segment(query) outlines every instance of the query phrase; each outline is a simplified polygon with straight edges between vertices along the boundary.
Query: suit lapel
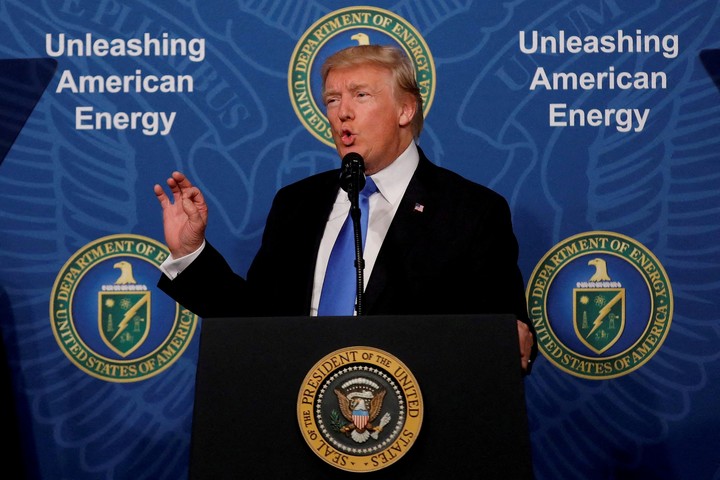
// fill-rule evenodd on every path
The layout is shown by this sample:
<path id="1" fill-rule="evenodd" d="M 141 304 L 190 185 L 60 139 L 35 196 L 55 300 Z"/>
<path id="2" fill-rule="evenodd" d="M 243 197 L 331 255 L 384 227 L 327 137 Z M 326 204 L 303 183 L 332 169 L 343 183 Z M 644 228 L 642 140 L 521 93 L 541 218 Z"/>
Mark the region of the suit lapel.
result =
<path id="1" fill-rule="evenodd" d="M 420 152 L 420 161 L 397 210 L 378 255 L 376 262 L 366 288 L 364 300 L 366 311 L 370 312 L 381 294 L 388 286 L 389 274 L 394 265 L 408 265 L 408 259 L 428 251 L 424 245 L 423 239 L 428 236 L 423 233 L 433 225 L 431 218 L 436 214 L 432 190 L 430 185 L 432 169 L 436 167 Z"/>

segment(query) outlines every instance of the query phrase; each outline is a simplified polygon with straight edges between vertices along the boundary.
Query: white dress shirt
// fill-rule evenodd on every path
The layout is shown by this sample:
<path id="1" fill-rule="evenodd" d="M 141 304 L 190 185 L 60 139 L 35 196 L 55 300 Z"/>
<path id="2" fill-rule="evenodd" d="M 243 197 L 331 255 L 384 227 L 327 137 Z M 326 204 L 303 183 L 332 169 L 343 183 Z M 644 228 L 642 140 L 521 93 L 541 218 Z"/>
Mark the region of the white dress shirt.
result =
<path id="1" fill-rule="evenodd" d="M 371 176 L 378 189 L 376 193 L 369 197 L 368 231 L 363 253 L 363 258 L 365 262 L 364 277 L 365 287 L 371 274 L 381 246 L 407 187 L 419 163 L 419 154 L 415 143 L 411 142 L 405 151 L 392 163 L 387 167 Z M 350 201 L 347 192 L 341 189 L 338 194 L 327 222 L 318 253 L 314 277 L 310 315 L 316 317 L 325 274 L 331 251 L 350 209 Z"/>

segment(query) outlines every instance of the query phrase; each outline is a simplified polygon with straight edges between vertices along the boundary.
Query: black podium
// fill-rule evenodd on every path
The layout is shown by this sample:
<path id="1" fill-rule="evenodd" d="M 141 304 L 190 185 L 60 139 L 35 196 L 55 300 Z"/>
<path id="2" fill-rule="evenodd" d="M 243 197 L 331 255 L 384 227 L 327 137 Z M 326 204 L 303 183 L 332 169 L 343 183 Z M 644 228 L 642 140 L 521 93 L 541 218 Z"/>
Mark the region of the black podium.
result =
<path id="1" fill-rule="evenodd" d="M 513 316 L 402 316 L 246 318 L 202 319 L 191 442 L 190 479 L 308 479 L 323 478 L 460 479 L 532 479 L 532 469 L 523 382 L 520 370 L 516 322 Z M 411 370 L 422 392 L 424 414 L 421 428 L 415 442 L 403 457 L 388 467 L 369 472 L 348 472 L 329 465 L 311 450 L 301 432 L 297 418 L 298 395 L 303 381 L 315 363 L 332 351 L 351 346 L 373 347 L 392 354 Z"/>

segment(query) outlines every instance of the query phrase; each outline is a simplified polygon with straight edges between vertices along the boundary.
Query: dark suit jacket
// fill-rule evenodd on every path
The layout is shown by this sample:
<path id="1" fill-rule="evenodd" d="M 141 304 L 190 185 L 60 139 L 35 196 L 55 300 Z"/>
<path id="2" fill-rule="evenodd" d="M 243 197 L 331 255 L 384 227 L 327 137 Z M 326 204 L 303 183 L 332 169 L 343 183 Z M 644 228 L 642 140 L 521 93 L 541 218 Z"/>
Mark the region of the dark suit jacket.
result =
<path id="1" fill-rule="evenodd" d="M 433 165 L 420 150 L 420 161 L 384 240 L 364 294 L 364 313 L 368 315 L 393 314 L 455 314 L 512 313 L 532 327 L 528 319 L 523 280 L 517 264 L 518 245 L 512 229 L 510 211 L 504 198 L 487 188 L 469 181 L 446 169 Z M 339 187 L 339 170 L 333 170 L 315 175 L 283 188 L 277 193 L 268 217 L 260 249 L 248 272 L 247 280 L 237 275 L 217 251 L 209 244 L 192 264 L 172 282 L 163 275 L 158 286 L 182 305 L 202 317 L 261 316 L 309 316 L 316 257 L 322 235 Z"/>

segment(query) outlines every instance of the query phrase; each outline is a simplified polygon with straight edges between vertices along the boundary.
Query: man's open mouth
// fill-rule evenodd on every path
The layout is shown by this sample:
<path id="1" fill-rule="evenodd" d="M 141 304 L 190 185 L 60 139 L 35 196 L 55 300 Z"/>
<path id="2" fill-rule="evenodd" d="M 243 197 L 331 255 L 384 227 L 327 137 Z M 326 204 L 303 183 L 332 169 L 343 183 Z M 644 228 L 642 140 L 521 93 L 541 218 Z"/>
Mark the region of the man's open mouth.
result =
<path id="1" fill-rule="evenodd" d="M 352 144 L 354 140 L 355 137 L 353 133 L 347 129 L 343 129 L 341 133 L 341 140 L 344 145 L 348 146 Z"/>

